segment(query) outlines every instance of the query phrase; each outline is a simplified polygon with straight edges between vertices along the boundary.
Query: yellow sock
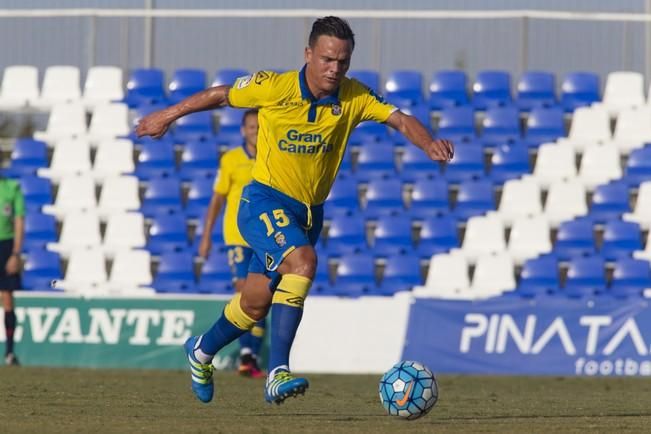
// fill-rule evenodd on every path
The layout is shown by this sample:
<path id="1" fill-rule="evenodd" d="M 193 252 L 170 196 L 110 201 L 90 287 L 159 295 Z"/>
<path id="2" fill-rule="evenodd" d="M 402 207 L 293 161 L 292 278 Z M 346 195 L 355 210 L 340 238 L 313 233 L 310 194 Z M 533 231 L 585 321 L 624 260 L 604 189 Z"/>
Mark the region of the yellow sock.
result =
<path id="1" fill-rule="evenodd" d="M 227 320 L 237 327 L 243 330 L 249 330 L 253 328 L 257 321 L 253 319 L 242 310 L 240 301 L 241 299 L 241 293 L 236 293 L 234 297 L 231 300 L 226 306 L 224 310 L 224 314 Z"/>
<path id="2" fill-rule="evenodd" d="M 281 280 L 276 289 L 273 296 L 272 303 L 279 303 L 302 308 L 306 297 L 312 284 L 312 280 L 303 276 L 295 274 L 286 274 L 282 276 Z"/>

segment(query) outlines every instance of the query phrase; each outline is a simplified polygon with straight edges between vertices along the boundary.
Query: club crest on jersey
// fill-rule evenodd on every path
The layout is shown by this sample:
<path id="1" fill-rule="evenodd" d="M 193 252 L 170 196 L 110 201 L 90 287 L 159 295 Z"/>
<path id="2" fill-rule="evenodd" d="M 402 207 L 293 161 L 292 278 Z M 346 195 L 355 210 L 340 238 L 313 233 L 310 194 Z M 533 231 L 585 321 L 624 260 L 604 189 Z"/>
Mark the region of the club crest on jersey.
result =
<path id="1" fill-rule="evenodd" d="M 286 239 L 283 233 L 282 232 L 278 232 L 274 235 L 274 239 L 276 243 L 279 247 L 284 247 L 286 244 Z"/>
<path id="2" fill-rule="evenodd" d="M 342 111 L 342 107 L 341 106 L 337 104 L 333 104 L 332 107 L 332 115 L 337 116 L 341 115 Z"/>

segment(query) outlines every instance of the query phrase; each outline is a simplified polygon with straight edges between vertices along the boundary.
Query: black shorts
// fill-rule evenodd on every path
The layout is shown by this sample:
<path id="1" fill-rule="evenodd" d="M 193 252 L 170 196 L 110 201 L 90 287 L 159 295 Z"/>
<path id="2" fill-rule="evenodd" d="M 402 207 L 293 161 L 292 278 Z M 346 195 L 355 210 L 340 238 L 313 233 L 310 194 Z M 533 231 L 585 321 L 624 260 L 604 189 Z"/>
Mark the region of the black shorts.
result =
<path id="1" fill-rule="evenodd" d="M 10 258 L 12 254 L 14 241 L 12 238 L 8 240 L 0 240 L 0 291 L 13 291 L 21 288 L 21 284 L 20 273 L 16 274 L 8 275 L 5 270 L 6 263 Z"/>

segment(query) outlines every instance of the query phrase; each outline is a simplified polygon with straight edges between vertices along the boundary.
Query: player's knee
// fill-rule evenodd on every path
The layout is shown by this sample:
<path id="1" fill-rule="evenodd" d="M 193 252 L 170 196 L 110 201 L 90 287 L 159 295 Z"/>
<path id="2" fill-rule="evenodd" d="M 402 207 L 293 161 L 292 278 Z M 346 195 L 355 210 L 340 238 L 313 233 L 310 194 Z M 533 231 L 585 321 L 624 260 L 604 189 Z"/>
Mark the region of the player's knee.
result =
<path id="1" fill-rule="evenodd" d="M 316 254 L 313 248 L 309 247 L 301 247 L 291 254 L 288 258 L 288 266 L 284 269 L 282 274 L 293 274 L 303 276 L 313 280 L 316 272 L 317 260 Z"/>

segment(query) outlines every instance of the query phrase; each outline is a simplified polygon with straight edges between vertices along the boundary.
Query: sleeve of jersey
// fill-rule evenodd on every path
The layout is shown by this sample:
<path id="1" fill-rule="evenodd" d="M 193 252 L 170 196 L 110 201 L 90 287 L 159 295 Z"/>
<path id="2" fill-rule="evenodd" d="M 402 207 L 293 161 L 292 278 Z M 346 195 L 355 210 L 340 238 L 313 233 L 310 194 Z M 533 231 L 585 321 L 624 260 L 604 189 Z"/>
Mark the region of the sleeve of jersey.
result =
<path id="1" fill-rule="evenodd" d="M 363 93 L 361 97 L 361 102 L 363 109 L 361 120 L 364 121 L 373 121 L 381 123 L 384 123 L 397 108 L 391 104 L 387 103 L 383 98 L 370 89 L 363 87 Z"/>
<path id="2" fill-rule="evenodd" d="M 238 78 L 230 89 L 228 97 L 230 106 L 238 108 L 257 108 L 262 107 L 269 103 L 272 99 L 273 95 L 276 73 L 269 71 L 260 71 L 252 75 Z"/>
<path id="3" fill-rule="evenodd" d="M 226 196 L 230 190 L 231 186 L 231 177 L 229 167 L 229 160 L 227 156 L 226 156 L 221 159 L 218 173 L 216 181 L 214 187 L 214 192 Z"/>

